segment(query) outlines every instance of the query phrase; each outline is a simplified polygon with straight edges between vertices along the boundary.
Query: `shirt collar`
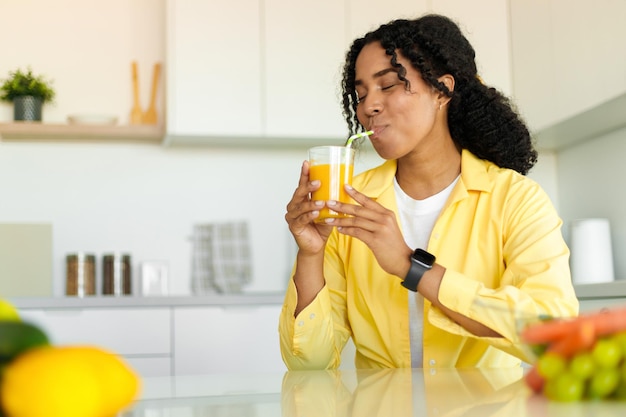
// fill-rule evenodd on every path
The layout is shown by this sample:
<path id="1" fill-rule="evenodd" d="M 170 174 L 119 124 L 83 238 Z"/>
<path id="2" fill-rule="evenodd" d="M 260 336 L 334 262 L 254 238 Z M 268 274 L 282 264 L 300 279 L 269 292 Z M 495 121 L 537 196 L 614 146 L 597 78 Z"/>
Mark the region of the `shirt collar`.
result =
<path id="1" fill-rule="evenodd" d="M 490 189 L 490 181 L 488 173 L 488 169 L 492 163 L 488 161 L 480 159 L 468 150 L 464 149 L 461 156 L 461 179 L 466 190 L 487 191 Z M 397 160 L 387 160 L 372 172 L 367 184 L 366 194 L 372 198 L 376 199 L 386 190 L 393 186 L 393 179 L 396 173 L 397 165 Z"/>

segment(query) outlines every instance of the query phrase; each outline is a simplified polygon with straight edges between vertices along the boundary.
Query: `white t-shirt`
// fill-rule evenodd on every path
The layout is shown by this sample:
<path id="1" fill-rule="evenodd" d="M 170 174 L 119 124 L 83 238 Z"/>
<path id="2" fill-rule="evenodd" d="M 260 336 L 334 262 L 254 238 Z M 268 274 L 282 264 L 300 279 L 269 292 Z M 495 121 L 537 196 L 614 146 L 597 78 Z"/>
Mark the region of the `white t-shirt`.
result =
<path id="1" fill-rule="evenodd" d="M 420 248 L 427 249 L 429 239 L 436 221 L 451 192 L 460 177 L 457 177 L 450 185 L 440 192 L 423 200 L 414 200 L 401 189 L 394 176 L 394 185 L 402 230 L 405 241 L 411 248 Z M 412 367 L 423 367 L 423 297 L 417 292 L 408 291 L 411 352 L 411 359 Z"/>

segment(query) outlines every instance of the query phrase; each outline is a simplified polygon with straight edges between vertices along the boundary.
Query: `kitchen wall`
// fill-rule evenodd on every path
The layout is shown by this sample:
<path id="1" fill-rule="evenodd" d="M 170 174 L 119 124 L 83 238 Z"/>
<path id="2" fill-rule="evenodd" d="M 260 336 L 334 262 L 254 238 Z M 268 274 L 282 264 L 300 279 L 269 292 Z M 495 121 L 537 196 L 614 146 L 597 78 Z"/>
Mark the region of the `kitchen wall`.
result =
<path id="1" fill-rule="evenodd" d="M 624 159 L 626 155 L 626 127 L 558 152 L 557 177 L 559 188 L 558 195 L 561 213 L 566 222 L 565 236 L 569 238 L 569 229 L 572 220 L 584 218 L 597 217 L 609 218 L 611 226 L 613 258 L 616 279 L 626 279 L 626 258 L 620 254 L 626 253 L 626 192 L 624 192 Z M 594 263 L 594 259 L 588 261 Z"/>
<path id="2" fill-rule="evenodd" d="M 25 140 L 18 142 L 0 142 L 0 223 L 43 222 L 53 224 L 54 294 L 64 294 L 65 254 L 81 250 L 98 254 L 117 250 L 132 253 L 134 265 L 146 260 L 166 260 L 169 264 L 171 294 L 185 295 L 190 293 L 191 235 L 195 223 L 248 220 L 250 226 L 254 272 L 253 282 L 246 291 L 281 291 L 285 286 L 293 255 L 293 245 L 283 218 L 286 204 L 296 186 L 300 164 L 306 156 L 305 149 L 282 150 L 164 147 L 152 144 L 50 141 L 46 142 Z M 0 0 L 0 38 L 3 45 L 3 58 L 0 62 L 0 79 L 18 66 L 31 65 L 34 71 L 52 78 L 58 93 L 57 102 L 44 107 L 44 122 L 63 123 L 69 113 L 116 114 L 121 124 L 126 124 L 131 106 L 130 62 L 135 59 L 139 62 L 142 103 L 147 106 L 152 63 L 164 60 L 164 0 L 24 0 L 18 1 Z M 530 175 L 541 183 L 558 205 L 556 154 L 542 151 L 538 165 Z M 360 171 L 379 162 L 371 150 L 360 155 L 356 170 Z M 0 107 L 0 123 L 12 121 L 12 107 L 4 102 Z M 30 16 L 27 28 L 16 16 Z M 159 94 L 159 115 L 163 112 L 163 96 Z"/>

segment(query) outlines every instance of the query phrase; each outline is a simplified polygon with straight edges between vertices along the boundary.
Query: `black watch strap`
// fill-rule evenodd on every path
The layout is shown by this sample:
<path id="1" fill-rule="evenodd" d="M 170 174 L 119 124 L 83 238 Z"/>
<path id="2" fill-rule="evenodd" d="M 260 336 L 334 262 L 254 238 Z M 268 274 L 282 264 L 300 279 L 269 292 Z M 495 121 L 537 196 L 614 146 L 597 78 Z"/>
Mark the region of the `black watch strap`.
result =
<path id="1" fill-rule="evenodd" d="M 414 292 L 417 292 L 417 288 L 424 274 L 431 269 L 435 261 L 435 256 L 421 249 L 416 249 L 410 258 L 411 262 L 410 268 L 404 280 L 401 284 L 406 288 Z"/>

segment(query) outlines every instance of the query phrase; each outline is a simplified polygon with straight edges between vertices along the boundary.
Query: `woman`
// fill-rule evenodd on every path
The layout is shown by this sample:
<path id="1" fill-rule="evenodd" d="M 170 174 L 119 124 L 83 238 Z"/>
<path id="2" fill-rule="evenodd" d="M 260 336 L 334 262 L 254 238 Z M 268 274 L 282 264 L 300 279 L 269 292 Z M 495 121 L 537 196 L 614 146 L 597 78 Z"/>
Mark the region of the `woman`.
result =
<path id="1" fill-rule="evenodd" d="M 351 131 L 373 130 L 370 140 L 375 150 L 387 162 L 356 177 L 347 191 L 356 204 L 310 200 L 310 195 L 320 184 L 308 180 L 308 162 L 303 163 L 299 184 L 287 208 L 286 220 L 299 248 L 287 291 L 279 325 L 282 356 L 289 369 L 338 368 L 343 347 L 351 336 L 356 348 L 356 368 L 515 366 L 528 359 L 518 337 L 518 322 L 543 316 L 572 316 L 578 314 L 578 303 L 572 287 L 568 263 L 569 251 L 561 235 L 562 222 L 544 191 L 525 175 L 537 160 L 528 130 L 502 94 L 484 85 L 477 74 L 473 49 L 454 22 L 443 16 L 429 15 L 416 20 L 395 20 L 355 41 L 347 54 L 343 77 L 344 112 Z M 324 204 L 351 217 L 330 220 L 321 225 L 314 222 Z"/>

